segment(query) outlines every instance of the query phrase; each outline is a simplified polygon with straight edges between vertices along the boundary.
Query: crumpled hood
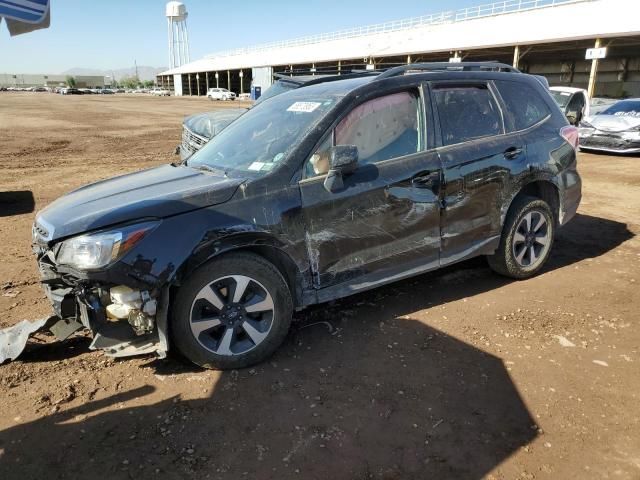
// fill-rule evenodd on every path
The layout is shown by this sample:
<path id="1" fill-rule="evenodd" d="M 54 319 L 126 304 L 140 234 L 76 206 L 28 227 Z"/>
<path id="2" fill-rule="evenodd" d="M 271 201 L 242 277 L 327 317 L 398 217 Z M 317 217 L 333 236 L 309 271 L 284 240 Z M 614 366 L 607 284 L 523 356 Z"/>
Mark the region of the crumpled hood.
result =
<path id="1" fill-rule="evenodd" d="M 39 212 L 35 221 L 49 233 L 49 241 L 133 220 L 152 217 L 162 218 L 229 201 L 244 178 L 228 178 L 182 166 L 166 165 L 101 181 L 81 188 L 64 195 Z"/>
<path id="2" fill-rule="evenodd" d="M 215 136 L 234 120 L 247 111 L 245 108 L 234 108 L 230 109 L 220 110 L 195 114 L 186 117 L 183 123 L 185 127 L 195 134 L 210 140 Z"/>
<path id="3" fill-rule="evenodd" d="M 584 120 L 597 129 L 606 132 L 619 132 L 628 130 L 640 126 L 640 117 L 629 115 L 609 115 L 599 114 L 587 118 Z"/>

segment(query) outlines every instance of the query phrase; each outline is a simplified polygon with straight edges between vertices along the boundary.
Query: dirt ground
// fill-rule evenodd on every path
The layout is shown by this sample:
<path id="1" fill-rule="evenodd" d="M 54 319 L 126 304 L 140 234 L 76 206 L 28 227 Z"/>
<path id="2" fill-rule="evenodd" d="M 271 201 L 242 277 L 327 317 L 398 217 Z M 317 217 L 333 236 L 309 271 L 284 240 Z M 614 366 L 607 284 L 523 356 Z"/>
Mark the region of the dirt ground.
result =
<path id="1" fill-rule="evenodd" d="M 65 479 L 194 478 L 412 479 L 479 478 L 502 479 L 639 479 L 640 468 L 640 158 L 581 154 L 579 163 L 584 182 L 583 201 L 578 216 L 559 233 L 552 258 L 540 276 L 516 283 L 491 273 L 482 258 L 300 313 L 285 344 L 270 361 L 250 369 L 229 372 L 203 371 L 175 357 L 161 360 L 152 357 L 116 360 L 88 350 L 89 340 L 81 335 L 58 344 L 41 335 L 18 361 L 0 365 L 0 479 Z M 0 98 L 0 192 L 33 192 L 36 211 L 67 191 L 96 180 L 173 161 L 184 114 L 234 106 L 195 98 L 124 96 L 64 96 L 42 93 L 1 93 Z M 32 214 L 17 214 L 4 203 L 0 217 L 0 327 L 46 316 L 51 310 L 39 286 L 36 265 L 30 249 Z"/>

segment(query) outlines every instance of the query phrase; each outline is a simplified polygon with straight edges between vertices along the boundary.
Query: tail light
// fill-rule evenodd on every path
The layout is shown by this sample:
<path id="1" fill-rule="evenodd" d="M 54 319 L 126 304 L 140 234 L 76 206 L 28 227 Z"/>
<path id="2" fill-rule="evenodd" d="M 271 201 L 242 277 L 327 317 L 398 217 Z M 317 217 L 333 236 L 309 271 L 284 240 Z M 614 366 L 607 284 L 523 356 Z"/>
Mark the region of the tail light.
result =
<path id="1" fill-rule="evenodd" d="M 560 128 L 560 134 L 573 148 L 577 150 L 579 141 L 578 128 L 574 126 L 568 125 Z"/>

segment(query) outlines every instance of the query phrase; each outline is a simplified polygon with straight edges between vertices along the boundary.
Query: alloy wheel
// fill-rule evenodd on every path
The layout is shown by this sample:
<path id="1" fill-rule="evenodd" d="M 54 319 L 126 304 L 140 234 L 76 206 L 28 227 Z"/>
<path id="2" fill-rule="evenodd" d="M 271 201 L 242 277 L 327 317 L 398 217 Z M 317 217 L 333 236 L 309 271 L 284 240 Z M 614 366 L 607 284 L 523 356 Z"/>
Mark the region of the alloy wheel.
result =
<path id="1" fill-rule="evenodd" d="M 271 294 L 261 283 L 250 277 L 242 275 L 232 275 L 217 279 L 202 288 L 193 300 L 190 313 L 190 331 L 201 346 L 218 355 L 228 356 L 244 354 L 255 348 L 263 342 L 271 330 L 275 313 L 275 305 Z"/>
<path id="2" fill-rule="evenodd" d="M 520 220 L 513 236 L 512 245 L 512 249 L 515 260 L 521 267 L 534 267 L 545 258 L 551 242 L 551 229 L 547 217 L 540 210 L 531 210 Z"/>

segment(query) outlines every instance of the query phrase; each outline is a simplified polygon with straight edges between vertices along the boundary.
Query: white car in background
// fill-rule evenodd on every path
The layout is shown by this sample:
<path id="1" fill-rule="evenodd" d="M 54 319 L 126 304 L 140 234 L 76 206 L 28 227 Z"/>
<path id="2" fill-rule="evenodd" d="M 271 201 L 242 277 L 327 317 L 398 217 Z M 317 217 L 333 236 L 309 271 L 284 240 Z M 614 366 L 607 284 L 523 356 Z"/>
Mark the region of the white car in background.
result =
<path id="1" fill-rule="evenodd" d="M 573 125 L 578 125 L 582 119 L 590 115 L 590 105 L 587 91 L 579 88 L 559 86 L 551 86 L 550 92 L 555 100 L 558 104 L 570 123 Z"/>
<path id="2" fill-rule="evenodd" d="M 235 100 L 236 94 L 232 92 L 225 88 L 210 88 L 207 92 L 207 97 L 211 100 L 221 100 L 225 101 L 230 100 Z"/>
<path id="3" fill-rule="evenodd" d="M 158 96 L 170 96 L 170 91 L 166 89 L 159 88 L 155 88 L 149 92 L 151 95 Z"/>

